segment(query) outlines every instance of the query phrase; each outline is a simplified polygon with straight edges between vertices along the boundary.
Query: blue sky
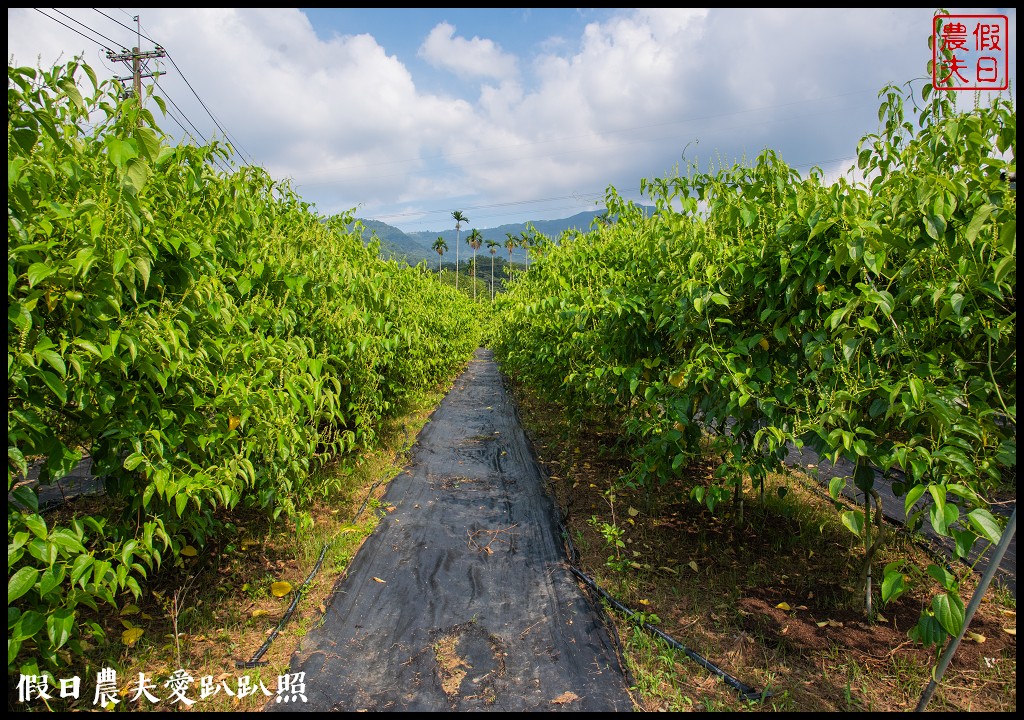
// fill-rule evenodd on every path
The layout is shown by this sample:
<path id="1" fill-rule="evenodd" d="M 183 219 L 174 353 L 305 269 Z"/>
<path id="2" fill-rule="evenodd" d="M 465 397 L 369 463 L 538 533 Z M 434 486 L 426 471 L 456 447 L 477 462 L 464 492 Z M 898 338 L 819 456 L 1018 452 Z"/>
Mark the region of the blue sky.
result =
<path id="1" fill-rule="evenodd" d="M 143 34 L 168 50 L 171 59 L 152 63 L 167 73 L 152 90 L 173 103 L 171 117 L 157 119 L 174 142 L 198 130 L 206 140 L 227 133 L 238 150 L 237 161 L 261 165 L 327 214 L 356 209 L 356 216 L 384 221 L 407 231 L 449 229 L 452 210 L 463 210 L 474 228 L 560 217 L 598 208 L 607 188 L 638 202 L 640 179 L 673 175 L 695 161 L 702 171 L 753 159 L 769 147 L 802 172 L 817 164 L 829 179 L 849 173 L 860 137 L 877 130 L 878 91 L 888 82 L 924 84 L 932 11 L 927 9 L 534 9 L 198 8 L 44 9 L 8 8 L 8 53 L 18 65 L 50 64 L 81 53 L 101 78 L 127 74 L 123 65 L 106 60 L 103 45 L 134 45 L 131 15 L 140 14 Z M 1009 71 L 1015 98 L 1016 15 L 1013 9 L 950 9 L 954 12 L 1009 15 Z M 974 93 L 960 93 L 957 98 L 970 105 Z"/>

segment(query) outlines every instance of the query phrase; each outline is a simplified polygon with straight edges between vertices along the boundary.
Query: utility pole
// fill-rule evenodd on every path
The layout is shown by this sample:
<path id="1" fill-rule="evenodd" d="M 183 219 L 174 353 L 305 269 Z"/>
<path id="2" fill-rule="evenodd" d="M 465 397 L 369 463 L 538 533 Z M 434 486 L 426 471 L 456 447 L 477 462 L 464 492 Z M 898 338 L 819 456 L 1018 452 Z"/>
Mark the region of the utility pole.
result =
<path id="1" fill-rule="evenodd" d="M 122 82 L 132 80 L 132 92 L 142 106 L 142 90 L 141 81 L 143 77 L 157 77 L 161 72 L 149 72 L 143 73 L 145 60 L 165 57 L 166 53 L 162 47 L 157 45 L 153 51 L 141 52 L 138 45 L 141 44 L 140 16 L 136 15 L 132 17 L 137 23 L 137 45 L 129 52 L 122 48 L 122 54 L 117 54 L 107 51 L 107 58 L 112 61 L 124 62 L 127 66 L 129 62 L 132 74 L 126 77 L 116 78 Z M 130 95 L 126 92 L 126 97 Z"/>

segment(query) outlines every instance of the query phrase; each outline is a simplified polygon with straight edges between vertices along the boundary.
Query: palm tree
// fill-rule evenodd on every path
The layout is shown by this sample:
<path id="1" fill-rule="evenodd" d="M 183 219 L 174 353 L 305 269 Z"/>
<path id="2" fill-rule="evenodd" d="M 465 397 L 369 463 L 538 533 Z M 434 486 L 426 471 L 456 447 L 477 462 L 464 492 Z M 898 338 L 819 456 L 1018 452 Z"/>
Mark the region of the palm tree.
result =
<path id="1" fill-rule="evenodd" d="M 461 211 L 457 210 L 452 212 L 452 217 L 456 222 L 456 229 L 457 233 L 456 244 L 456 289 L 458 289 L 459 261 L 459 233 L 462 223 L 467 223 L 468 219 Z"/>
<path id="2" fill-rule="evenodd" d="M 533 238 L 524 230 L 520 235 L 519 244 L 524 250 L 526 261 L 526 269 L 528 272 L 529 266 L 529 250 L 534 244 Z"/>
<path id="3" fill-rule="evenodd" d="M 441 259 L 445 251 L 447 251 L 448 247 L 442 236 L 438 236 L 437 240 L 433 243 L 432 247 L 439 255 L 439 277 L 441 272 Z"/>
<path id="4" fill-rule="evenodd" d="M 509 261 L 510 267 L 512 262 L 512 252 L 514 248 L 518 246 L 518 239 L 513 233 L 508 232 L 506 233 L 507 239 L 505 243 L 504 242 L 504 247 L 508 250 L 509 254 Z"/>
<path id="5" fill-rule="evenodd" d="M 481 246 L 483 242 L 483 236 L 475 227 L 467 237 L 467 242 L 473 250 L 473 272 L 474 302 L 476 299 L 476 252 Z"/>
<path id="6" fill-rule="evenodd" d="M 491 264 L 491 281 L 490 285 L 491 293 L 491 301 L 494 302 L 494 263 L 495 255 L 500 244 L 495 241 L 487 239 L 486 244 L 492 257 Z"/>

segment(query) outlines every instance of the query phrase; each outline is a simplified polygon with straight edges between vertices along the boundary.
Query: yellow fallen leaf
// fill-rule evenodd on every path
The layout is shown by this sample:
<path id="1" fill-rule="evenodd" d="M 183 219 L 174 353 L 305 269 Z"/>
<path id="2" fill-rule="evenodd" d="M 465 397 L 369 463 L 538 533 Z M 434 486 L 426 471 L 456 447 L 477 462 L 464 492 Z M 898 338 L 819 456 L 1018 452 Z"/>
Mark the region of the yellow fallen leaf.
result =
<path id="1" fill-rule="evenodd" d="M 829 621 L 825 620 L 827 621 L 821 621 L 816 623 L 817 627 L 822 628 L 820 627 L 824 627 L 829 624 Z"/>
<path id="2" fill-rule="evenodd" d="M 192 545 L 187 545 L 181 549 L 180 554 L 186 557 L 194 557 L 197 555 L 197 551 Z"/>
<path id="3" fill-rule="evenodd" d="M 577 695 L 576 695 L 570 691 L 566 691 L 551 701 L 552 704 L 566 704 L 574 701 L 579 699 Z"/>
<path id="4" fill-rule="evenodd" d="M 659 566 L 658 570 L 662 570 L 673 574 L 677 574 L 677 571 L 673 568 L 672 568 L 665 566 Z"/>
<path id="5" fill-rule="evenodd" d="M 646 606 L 650 604 L 650 601 L 646 599 L 639 599 L 638 602 L 640 604 Z"/>
<path id="6" fill-rule="evenodd" d="M 632 507 L 628 507 L 628 513 L 630 517 L 636 517 L 639 513 L 639 511 Z"/>
<path id="7" fill-rule="evenodd" d="M 980 644 L 986 642 L 986 637 L 978 633 L 972 632 L 969 631 L 967 634 L 969 638 L 975 642 Z"/>
<path id="8" fill-rule="evenodd" d="M 385 583 L 386 581 L 378 577 L 374 576 L 373 579 L 375 581 L 379 583 Z"/>
<path id="9" fill-rule="evenodd" d="M 262 609 L 257 609 L 252 612 L 251 617 L 256 618 L 268 615 L 269 611 Z"/>
<path id="10" fill-rule="evenodd" d="M 699 568 L 695 561 L 690 561 L 689 566 L 694 572 L 699 572 Z"/>
<path id="11" fill-rule="evenodd" d="M 1014 636 L 1016 635 L 1016 631 L 1015 627 L 1005 627 L 1004 626 L 1003 631 L 1010 635 Z"/>
<path id="12" fill-rule="evenodd" d="M 881 614 L 880 613 L 876 615 L 876 621 L 884 623 L 888 622 L 887 618 L 886 618 Z"/>
<path id="13" fill-rule="evenodd" d="M 271 591 L 274 596 L 279 598 L 284 596 L 291 592 L 292 588 L 291 584 L 286 581 L 280 581 L 272 583 L 271 587 Z"/>
<path id="14" fill-rule="evenodd" d="M 791 608 L 788 603 L 784 602 L 782 602 L 778 604 L 777 603 L 776 608 L 781 609 L 785 611 L 789 611 L 792 609 Z"/>
<path id="15" fill-rule="evenodd" d="M 123 615 L 131 615 L 138 614 L 140 611 L 139 607 L 133 604 L 127 604 L 121 609 L 120 614 Z"/>
<path id="16" fill-rule="evenodd" d="M 130 646 L 137 642 L 141 638 L 145 631 L 141 628 L 133 627 L 135 628 L 126 629 L 122 634 L 122 640 L 126 645 Z"/>

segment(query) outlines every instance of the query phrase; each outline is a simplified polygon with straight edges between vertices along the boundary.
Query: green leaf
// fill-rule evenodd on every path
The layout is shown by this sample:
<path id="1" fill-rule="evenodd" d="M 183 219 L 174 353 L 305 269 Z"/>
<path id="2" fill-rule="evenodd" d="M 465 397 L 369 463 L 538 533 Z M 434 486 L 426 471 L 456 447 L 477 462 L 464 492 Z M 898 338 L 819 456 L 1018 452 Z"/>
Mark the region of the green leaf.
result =
<path id="1" fill-rule="evenodd" d="M 986 510 L 979 508 L 968 513 L 967 518 L 970 523 L 980 535 L 992 543 L 997 544 L 1001 538 L 1002 530 L 993 515 Z"/>
<path id="2" fill-rule="evenodd" d="M 114 275 L 118 274 L 124 266 L 128 258 L 128 252 L 122 248 L 114 252 L 112 260 L 112 271 Z"/>
<path id="3" fill-rule="evenodd" d="M 160 152 L 161 145 L 159 139 L 156 134 L 152 129 L 145 127 L 139 127 L 134 130 L 133 135 L 146 158 L 151 162 L 156 162 Z"/>
<path id="4" fill-rule="evenodd" d="M 118 168 L 122 168 L 129 159 L 135 155 L 135 152 L 131 145 L 113 136 L 109 136 L 104 140 L 107 147 L 107 155 L 111 162 Z"/>
<path id="5" fill-rule="evenodd" d="M 845 485 L 846 481 L 845 477 L 833 477 L 829 482 L 829 493 L 833 500 L 837 500 L 839 497 L 841 492 Z"/>
<path id="6" fill-rule="evenodd" d="M 48 532 L 45 520 L 40 515 L 28 515 L 23 517 L 23 521 L 29 530 L 40 539 L 44 540 L 48 537 Z"/>
<path id="7" fill-rule="evenodd" d="M 46 620 L 47 632 L 54 649 L 58 649 L 64 645 L 71 636 L 74 625 L 74 612 L 65 608 L 61 608 L 54 611 Z"/>
<path id="8" fill-rule="evenodd" d="M 63 404 L 67 404 L 67 391 L 63 382 L 54 374 L 44 370 L 40 370 L 39 373 L 45 383 L 59 400 Z"/>
<path id="9" fill-rule="evenodd" d="M 863 531 L 864 523 L 864 513 L 859 510 L 850 510 L 842 513 L 841 518 L 843 525 L 855 535 L 860 537 Z"/>
<path id="10" fill-rule="evenodd" d="M 863 317 L 858 320 L 859 325 L 863 327 L 868 328 L 876 332 L 879 332 L 879 327 L 877 323 L 873 317 L 867 316 L 869 317 Z"/>
<path id="11" fill-rule="evenodd" d="M 891 570 L 887 569 L 885 572 L 881 590 L 883 603 L 887 603 L 896 599 L 906 592 L 908 588 L 906 584 L 904 574 L 898 570 Z"/>
<path id="12" fill-rule="evenodd" d="M 911 394 L 915 403 L 920 403 L 924 395 L 924 386 L 922 381 L 916 377 L 911 377 L 909 380 Z"/>
<path id="13" fill-rule="evenodd" d="M 1007 253 L 1011 252 L 1015 245 L 1015 214 L 1006 218 L 999 226 L 999 236 L 998 240 L 1000 249 Z"/>
<path id="14" fill-rule="evenodd" d="M 132 261 L 143 280 L 143 287 L 144 289 L 148 288 L 148 283 L 150 278 L 151 262 L 149 258 L 143 257 L 136 257 Z"/>
<path id="15" fill-rule="evenodd" d="M 39 581 L 39 594 L 41 598 L 45 597 L 52 589 L 56 587 L 62 582 L 65 571 L 63 565 L 58 564 L 48 568 L 42 572 Z"/>
<path id="16" fill-rule="evenodd" d="M 36 492 L 33 488 L 26 485 L 22 485 L 14 490 L 11 494 L 13 500 L 22 506 L 29 509 L 33 513 L 38 513 L 38 497 Z"/>
<path id="17" fill-rule="evenodd" d="M 938 582 L 944 589 L 948 590 L 955 586 L 955 578 L 951 573 L 941 566 L 934 564 L 930 564 L 927 569 L 928 574 Z"/>
<path id="18" fill-rule="evenodd" d="M 972 244 L 995 208 L 992 204 L 986 204 L 979 208 L 971 220 L 965 232 L 966 239 Z"/>
<path id="19" fill-rule="evenodd" d="M 133 471 L 141 464 L 146 461 L 146 456 L 136 451 L 124 459 L 123 468 L 129 471 Z"/>
<path id="20" fill-rule="evenodd" d="M 26 273 L 30 289 L 46 278 L 55 273 L 56 269 L 42 262 L 37 262 L 30 265 Z"/>
<path id="21" fill-rule="evenodd" d="M 9 605 L 29 591 L 35 584 L 39 575 L 39 570 L 28 566 L 24 566 L 17 571 L 10 577 L 8 585 L 8 601 Z"/>
<path id="22" fill-rule="evenodd" d="M 13 635 L 20 640 L 26 640 L 32 638 L 41 630 L 45 623 L 45 617 L 39 612 L 32 610 L 28 610 L 21 615 L 15 626 Z"/>
<path id="23" fill-rule="evenodd" d="M 66 366 L 60 355 L 53 350 L 49 349 L 43 350 L 35 350 L 36 354 L 43 360 L 44 360 L 62 376 L 67 376 L 67 371 Z"/>
<path id="24" fill-rule="evenodd" d="M 88 578 L 88 572 L 92 567 L 94 559 L 91 555 L 81 554 L 75 560 L 72 567 L 71 578 L 72 585 L 81 584 L 83 588 Z"/>
<path id="25" fill-rule="evenodd" d="M 937 505 L 933 505 L 929 510 L 932 527 L 939 535 L 948 536 L 949 530 L 957 520 L 959 515 L 959 511 L 956 505 L 950 504 L 944 504 L 941 508 Z"/>
<path id="26" fill-rule="evenodd" d="M 910 630 L 909 635 L 911 639 L 920 642 L 927 647 L 930 646 L 938 646 L 945 641 L 948 636 L 930 611 L 923 609 L 920 618 L 916 626 Z"/>
<path id="27" fill-rule="evenodd" d="M 86 108 L 82 97 L 78 89 L 72 79 L 64 78 L 57 82 L 59 86 L 78 109 L 84 111 Z"/>
<path id="28" fill-rule="evenodd" d="M 133 158 L 128 161 L 127 165 L 126 176 L 130 184 L 137 194 L 143 188 L 151 173 L 148 163 L 143 160 Z"/>
<path id="29" fill-rule="evenodd" d="M 958 318 L 962 315 L 964 296 L 959 293 L 955 293 L 950 298 L 950 302 L 954 313 Z"/>
<path id="30" fill-rule="evenodd" d="M 66 528 L 57 528 L 50 534 L 49 539 L 55 544 L 73 553 L 85 553 L 85 548 L 74 533 L 70 530 Z"/>
<path id="31" fill-rule="evenodd" d="M 955 555 L 959 558 L 967 558 L 974 544 L 978 537 L 975 533 L 969 530 L 960 530 L 949 528 L 950 535 L 955 539 Z"/>
<path id="32" fill-rule="evenodd" d="M 937 241 L 941 241 L 945 235 L 946 224 L 943 218 L 933 214 L 927 214 L 924 218 L 924 223 L 927 234 Z"/>
<path id="33" fill-rule="evenodd" d="M 1002 282 L 1010 271 L 1015 269 L 1015 256 L 1006 256 L 997 264 L 994 273 L 994 281 L 998 284 Z"/>
<path id="34" fill-rule="evenodd" d="M 925 485 L 921 484 L 917 484 L 909 490 L 905 499 L 905 514 L 909 515 L 912 508 L 921 497 L 927 489 Z"/>
<path id="35" fill-rule="evenodd" d="M 936 619 L 945 631 L 951 636 L 956 637 L 962 629 L 965 615 L 964 605 L 956 593 L 943 593 L 933 598 L 932 607 Z"/>
<path id="36" fill-rule="evenodd" d="M 102 354 L 95 344 L 88 340 L 80 339 L 76 339 L 72 342 L 76 345 L 98 357 L 102 357 Z"/>

